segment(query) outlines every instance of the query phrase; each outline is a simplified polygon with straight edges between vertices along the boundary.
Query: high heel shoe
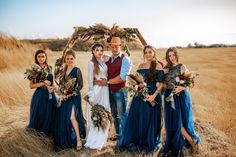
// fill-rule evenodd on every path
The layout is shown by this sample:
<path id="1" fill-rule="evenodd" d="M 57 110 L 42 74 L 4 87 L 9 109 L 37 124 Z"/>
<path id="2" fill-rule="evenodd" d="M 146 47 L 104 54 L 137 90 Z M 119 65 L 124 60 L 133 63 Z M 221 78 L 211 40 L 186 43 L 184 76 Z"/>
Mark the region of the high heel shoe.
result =
<path id="1" fill-rule="evenodd" d="M 77 150 L 75 151 L 80 151 L 81 150 L 83 146 L 82 147 L 82 142 L 81 141 L 79 142 L 80 144 L 79 146 L 77 142 L 77 144 L 75 149 Z"/>
<path id="2" fill-rule="evenodd" d="M 198 146 L 197 141 L 193 140 L 189 142 L 191 146 L 191 150 L 193 154 L 198 154 L 199 152 L 199 144 Z"/>

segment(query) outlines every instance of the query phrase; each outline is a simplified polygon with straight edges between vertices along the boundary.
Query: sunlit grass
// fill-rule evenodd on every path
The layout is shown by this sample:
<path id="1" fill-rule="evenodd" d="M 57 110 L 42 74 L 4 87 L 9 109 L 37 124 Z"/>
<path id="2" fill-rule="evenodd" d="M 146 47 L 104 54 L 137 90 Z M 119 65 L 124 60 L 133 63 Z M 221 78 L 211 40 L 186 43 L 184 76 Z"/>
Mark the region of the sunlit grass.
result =
<path id="1" fill-rule="evenodd" d="M 192 98 L 194 118 L 196 121 L 196 131 L 199 133 L 202 140 L 201 149 L 199 156 L 205 156 L 209 157 L 216 156 L 236 156 L 236 108 L 234 91 L 236 86 L 235 82 L 236 78 L 235 68 L 236 66 L 236 48 L 214 48 L 210 49 L 180 49 L 180 61 L 186 64 L 189 69 L 198 72 L 200 75 L 194 88 L 190 90 Z M 90 156 L 132 156 L 132 154 L 125 152 L 117 155 L 113 153 L 114 142 L 108 141 L 107 146 L 100 151 L 94 150 L 84 149 L 80 152 L 77 152 L 73 149 L 66 150 L 61 152 L 55 152 L 51 140 L 45 136 L 34 133 L 29 133 L 25 131 L 25 127 L 28 123 L 30 99 L 34 90 L 29 90 L 29 82 L 24 79 L 24 70 L 30 66 L 34 59 L 34 53 L 37 47 L 26 42 L 21 42 L 12 37 L 1 35 L 0 40 L 0 117 L 0 156 Z M 84 80 L 84 87 L 81 92 L 83 96 L 87 90 L 87 64 L 91 57 L 91 52 L 77 52 L 77 65 L 81 68 Z M 132 71 L 136 70 L 138 65 L 143 61 L 143 56 L 141 51 L 131 52 L 131 57 L 134 66 Z M 52 52 L 48 51 L 49 64 L 53 65 L 55 61 L 61 54 L 61 52 Z M 158 50 L 157 59 L 163 60 L 165 53 L 165 49 Z M 85 109 L 85 102 L 83 102 L 83 108 Z M 137 154 L 134 156 L 142 156 L 142 154 Z"/>

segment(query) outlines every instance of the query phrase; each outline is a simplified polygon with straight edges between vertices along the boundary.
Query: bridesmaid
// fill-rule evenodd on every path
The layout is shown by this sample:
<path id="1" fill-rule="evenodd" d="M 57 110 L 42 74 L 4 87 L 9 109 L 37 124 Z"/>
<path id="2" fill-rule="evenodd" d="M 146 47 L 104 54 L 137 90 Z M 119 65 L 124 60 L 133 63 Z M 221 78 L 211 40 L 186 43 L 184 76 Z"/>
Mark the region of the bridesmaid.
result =
<path id="1" fill-rule="evenodd" d="M 177 156 L 181 154 L 185 144 L 190 145 L 192 150 L 194 153 L 198 151 L 198 144 L 200 144 L 200 140 L 199 136 L 195 133 L 194 129 L 194 125 L 192 111 L 192 105 L 189 92 L 185 87 L 180 86 L 176 86 L 175 78 L 180 74 L 182 70 L 184 71 L 187 69 L 185 65 L 179 63 L 179 57 L 176 48 L 169 48 L 166 53 L 166 63 L 167 61 L 166 69 L 168 72 L 165 78 L 166 85 L 166 89 L 164 95 L 164 115 L 166 131 L 166 137 L 164 146 L 162 150 L 162 155 L 167 154 L 171 150 L 174 156 Z M 180 95 L 174 95 L 174 99 L 175 109 L 171 106 L 171 102 L 167 102 L 166 99 L 171 93 L 173 91 Z"/>
<path id="2" fill-rule="evenodd" d="M 81 97 L 80 90 L 81 90 L 83 86 L 83 82 L 81 70 L 77 67 L 75 67 L 75 62 L 76 56 L 74 51 L 70 50 L 68 50 L 65 55 L 64 58 L 64 63 L 66 64 L 65 69 L 64 75 L 62 78 L 63 80 L 67 76 L 69 76 L 76 79 L 75 89 L 77 93 L 77 95 L 73 95 L 69 94 L 65 95 L 59 95 L 59 96 L 62 101 L 60 108 L 58 108 L 56 116 L 56 127 L 55 125 L 56 130 L 54 130 L 54 141 L 57 146 L 61 149 L 71 148 L 75 143 L 76 145 L 76 150 L 81 150 L 82 146 L 81 138 L 85 138 L 86 135 L 85 122 L 83 115 L 81 104 Z"/>
<path id="3" fill-rule="evenodd" d="M 44 82 L 40 82 L 37 80 L 30 81 L 30 88 L 33 89 L 37 88 L 36 89 L 32 97 L 30 109 L 30 118 L 29 122 L 28 129 L 34 129 L 37 131 L 45 133 L 46 135 L 50 135 L 50 128 L 51 124 L 54 114 L 54 108 L 56 104 L 56 97 L 54 91 L 53 93 L 54 88 L 52 71 L 52 67 L 47 64 L 47 55 L 45 51 L 43 50 L 37 50 L 35 54 L 35 63 L 39 65 L 42 69 L 45 69 L 48 73 L 47 81 L 46 79 Z M 45 85 L 52 86 L 52 87 L 48 89 Z"/>
<path id="4" fill-rule="evenodd" d="M 161 120 L 161 111 L 162 101 L 160 91 L 162 90 L 164 79 L 164 74 L 161 63 L 157 61 L 156 57 L 156 53 L 153 47 L 148 45 L 144 47 L 143 54 L 145 62 L 139 65 L 137 72 L 143 75 L 147 82 L 147 86 L 149 90 L 149 94 L 146 101 L 142 101 L 144 100 L 138 96 L 133 97 L 130 107 L 130 109 L 124 130 L 124 136 L 121 141 L 121 148 L 126 149 L 132 152 L 141 152 L 139 151 L 152 152 L 157 151 L 161 143 L 160 139 L 161 127 L 162 127 Z M 152 106 L 153 101 L 155 101 L 154 105 Z"/>

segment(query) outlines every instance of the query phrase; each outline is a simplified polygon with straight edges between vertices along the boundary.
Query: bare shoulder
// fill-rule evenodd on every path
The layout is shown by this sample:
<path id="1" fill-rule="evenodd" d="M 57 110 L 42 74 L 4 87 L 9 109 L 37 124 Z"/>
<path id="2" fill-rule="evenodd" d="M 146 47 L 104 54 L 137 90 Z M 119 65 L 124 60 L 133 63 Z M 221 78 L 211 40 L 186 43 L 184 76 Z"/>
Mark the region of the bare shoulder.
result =
<path id="1" fill-rule="evenodd" d="M 166 74 L 170 71 L 169 70 L 168 68 L 164 68 L 163 70 L 165 75 Z"/>
<path id="2" fill-rule="evenodd" d="M 182 63 L 181 68 L 183 71 L 189 70 L 188 69 L 185 64 L 183 64 Z"/>
<path id="3" fill-rule="evenodd" d="M 139 63 L 138 70 L 140 69 L 144 69 L 145 67 L 145 63 L 141 63 L 140 65 Z"/>
<path id="4" fill-rule="evenodd" d="M 163 67 L 161 63 L 157 62 L 156 69 L 157 70 L 163 70 Z"/>

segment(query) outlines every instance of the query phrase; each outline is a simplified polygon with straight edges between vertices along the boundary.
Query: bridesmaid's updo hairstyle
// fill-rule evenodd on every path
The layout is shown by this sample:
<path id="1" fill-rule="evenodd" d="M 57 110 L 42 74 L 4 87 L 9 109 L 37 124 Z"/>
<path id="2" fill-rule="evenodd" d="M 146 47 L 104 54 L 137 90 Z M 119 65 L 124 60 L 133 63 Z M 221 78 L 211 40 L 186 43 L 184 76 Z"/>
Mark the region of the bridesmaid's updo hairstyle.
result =
<path id="1" fill-rule="evenodd" d="M 93 53 L 96 49 L 100 47 L 104 50 L 104 46 L 100 43 L 95 43 L 92 47 L 92 55 L 93 55 L 91 60 L 94 64 L 94 74 L 98 74 L 100 72 L 99 65 L 99 64 L 96 58 L 94 53 Z"/>
<path id="2" fill-rule="evenodd" d="M 47 59 L 47 54 L 44 50 L 40 49 L 35 52 L 34 60 L 35 58 L 35 63 L 39 65 L 39 63 L 37 59 L 37 56 L 42 53 L 43 54 L 45 54 L 46 58 L 45 62 L 43 63 L 47 66 L 48 66 Z"/>
<path id="3" fill-rule="evenodd" d="M 174 53 L 176 57 L 177 62 L 179 62 L 179 57 L 177 49 L 175 47 L 171 47 L 167 49 L 165 58 L 167 63 L 165 67 L 166 68 L 168 68 L 173 67 L 173 63 L 171 62 L 169 58 L 169 54 L 170 52 L 174 52 Z"/>

